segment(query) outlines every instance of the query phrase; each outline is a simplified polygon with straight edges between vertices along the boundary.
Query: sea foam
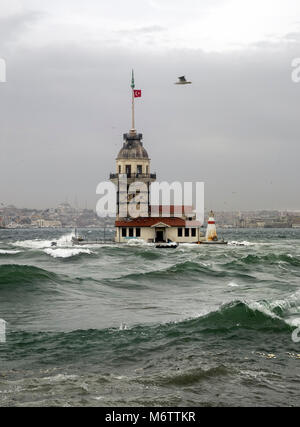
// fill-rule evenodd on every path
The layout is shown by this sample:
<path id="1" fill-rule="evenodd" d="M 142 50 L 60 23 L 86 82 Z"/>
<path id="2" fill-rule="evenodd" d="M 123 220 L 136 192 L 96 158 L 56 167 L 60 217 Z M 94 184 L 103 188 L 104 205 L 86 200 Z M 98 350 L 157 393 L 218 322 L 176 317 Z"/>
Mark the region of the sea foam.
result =
<path id="1" fill-rule="evenodd" d="M 72 244 L 72 238 L 75 234 L 72 232 L 62 236 L 58 239 L 53 238 L 52 240 L 44 240 L 36 239 L 32 240 L 18 241 L 14 243 L 13 242 L 14 246 L 26 248 L 31 249 L 38 249 L 51 248 L 52 246 L 52 242 L 54 241 L 56 242 L 56 246 L 60 247 L 71 246 Z"/>
<path id="2" fill-rule="evenodd" d="M 17 250 L 6 250 L 0 249 L 0 255 L 14 255 L 19 253 L 23 251 Z"/>
<path id="3" fill-rule="evenodd" d="M 57 249 L 47 248 L 43 251 L 47 254 L 55 258 L 68 258 L 82 254 L 90 254 L 94 253 L 92 251 L 88 249 L 78 248 L 59 248 Z"/>

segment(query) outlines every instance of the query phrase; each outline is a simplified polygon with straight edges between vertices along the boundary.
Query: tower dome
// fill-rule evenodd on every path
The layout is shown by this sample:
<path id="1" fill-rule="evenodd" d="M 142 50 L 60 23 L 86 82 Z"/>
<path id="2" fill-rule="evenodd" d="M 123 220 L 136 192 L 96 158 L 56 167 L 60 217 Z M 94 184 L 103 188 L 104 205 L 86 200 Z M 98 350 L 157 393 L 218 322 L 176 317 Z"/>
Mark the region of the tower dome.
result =
<path id="1" fill-rule="evenodd" d="M 144 147 L 143 148 L 143 143 L 141 142 L 142 136 L 142 134 L 132 134 L 128 133 L 130 134 L 124 134 L 124 142 L 123 146 L 119 152 L 118 157 L 117 155 L 117 160 L 128 159 L 140 159 L 149 160 L 148 154 Z"/>

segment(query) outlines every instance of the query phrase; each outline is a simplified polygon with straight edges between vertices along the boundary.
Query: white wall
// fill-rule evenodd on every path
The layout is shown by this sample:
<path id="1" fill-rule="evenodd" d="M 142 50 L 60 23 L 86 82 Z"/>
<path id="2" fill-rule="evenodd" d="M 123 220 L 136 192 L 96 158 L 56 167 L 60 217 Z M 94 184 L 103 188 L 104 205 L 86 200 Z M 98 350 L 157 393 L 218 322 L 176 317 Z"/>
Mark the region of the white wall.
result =
<path id="1" fill-rule="evenodd" d="M 191 236 L 191 229 L 190 232 L 190 236 L 188 237 L 183 236 L 178 238 L 178 227 L 170 227 L 165 229 L 165 235 L 166 240 L 170 239 L 174 242 L 181 243 L 197 243 L 199 240 L 199 234 L 200 236 L 200 240 L 204 240 L 203 233 L 200 232 L 200 230 L 196 229 L 196 236 L 194 237 Z M 155 227 L 141 227 L 141 236 L 138 238 L 145 240 L 147 243 L 150 238 L 154 241 L 155 237 Z M 122 227 L 116 227 L 116 242 L 126 242 L 129 240 L 121 236 L 122 231 Z M 134 229 L 134 237 L 135 235 L 135 226 Z M 183 229 L 183 235 L 184 233 L 184 227 Z M 127 234 L 128 236 L 128 229 Z"/>

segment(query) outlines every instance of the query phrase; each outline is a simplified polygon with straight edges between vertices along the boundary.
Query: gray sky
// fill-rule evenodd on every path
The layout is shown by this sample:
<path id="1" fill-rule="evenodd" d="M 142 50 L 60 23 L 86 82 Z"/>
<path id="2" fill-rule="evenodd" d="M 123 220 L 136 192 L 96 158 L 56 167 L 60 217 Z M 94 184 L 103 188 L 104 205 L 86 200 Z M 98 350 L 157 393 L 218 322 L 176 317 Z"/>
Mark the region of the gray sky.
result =
<path id="1" fill-rule="evenodd" d="M 292 59 L 300 56 L 300 2 L 296 0 L 170 0 L 84 0 L 2 0 L 0 7 L 0 57 L 7 61 L 7 83 L 0 83 L 0 137 L 1 145 L 0 168 L 0 202 L 15 204 L 20 207 L 51 207 L 66 200 L 95 208 L 97 197 L 95 193 L 97 184 L 115 170 L 115 158 L 122 144 L 122 134 L 130 129 L 130 69 L 135 68 L 136 88 L 142 89 L 142 98 L 136 100 L 136 127 L 144 136 L 144 144 L 152 160 L 152 171 L 156 171 L 160 181 L 205 181 L 206 208 L 230 210 L 265 209 L 300 209 L 299 186 L 300 133 L 299 120 L 300 85 L 291 81 Z M 177 77 L 183 74 L 193 81 L 193 85 L 180 87 L 173 84 Z"/>

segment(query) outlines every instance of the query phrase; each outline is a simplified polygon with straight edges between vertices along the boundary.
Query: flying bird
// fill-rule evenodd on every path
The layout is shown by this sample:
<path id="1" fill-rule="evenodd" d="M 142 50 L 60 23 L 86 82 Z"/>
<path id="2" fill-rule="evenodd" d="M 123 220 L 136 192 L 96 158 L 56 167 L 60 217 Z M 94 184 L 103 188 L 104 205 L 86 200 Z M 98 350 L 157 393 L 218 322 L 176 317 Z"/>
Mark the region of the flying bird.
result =
<path id="1" fill-rule="evenodd" d="M 192 82 L 186 80 L 185 76 L 180 76 L 182 77 L 178 77 L 178 82 L 177 82 L 174 84 L 180 85 L 191 84 Z"/>

